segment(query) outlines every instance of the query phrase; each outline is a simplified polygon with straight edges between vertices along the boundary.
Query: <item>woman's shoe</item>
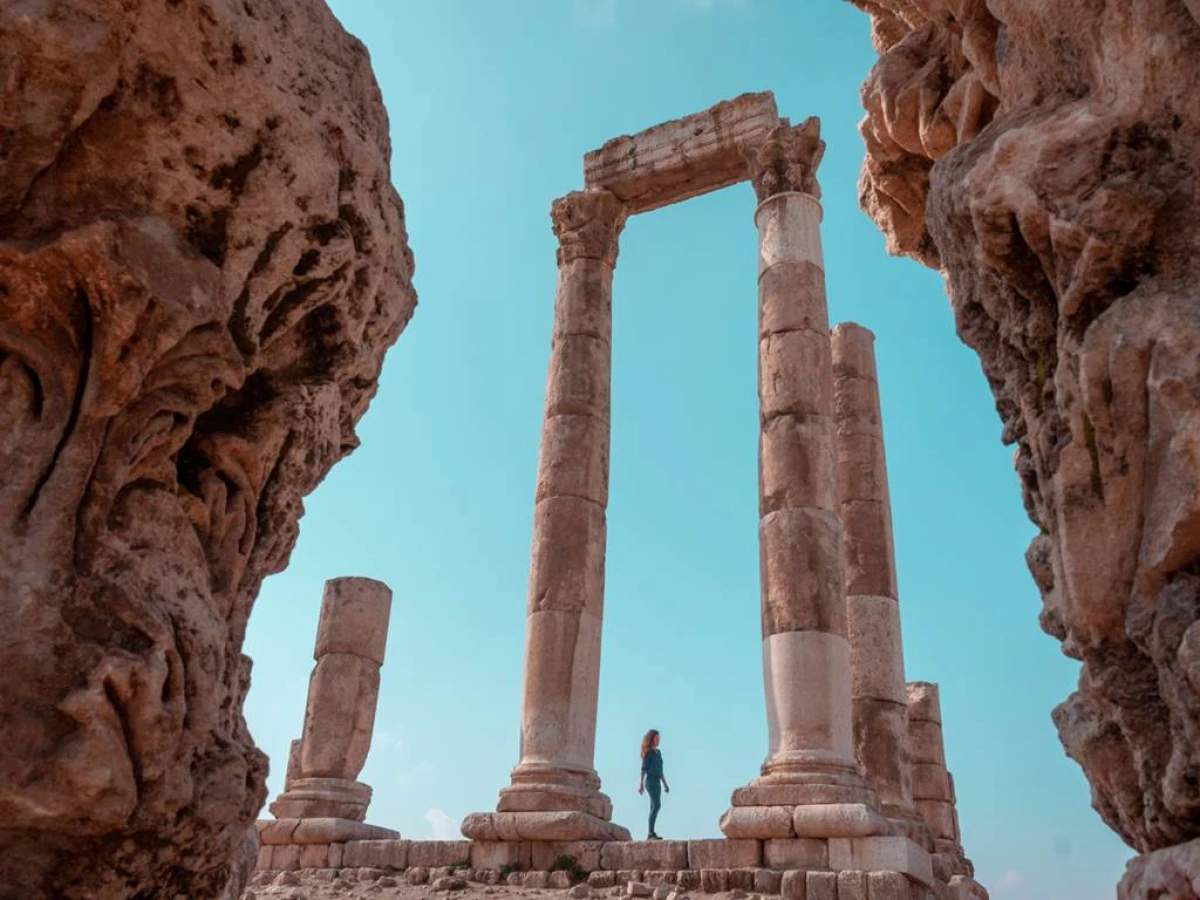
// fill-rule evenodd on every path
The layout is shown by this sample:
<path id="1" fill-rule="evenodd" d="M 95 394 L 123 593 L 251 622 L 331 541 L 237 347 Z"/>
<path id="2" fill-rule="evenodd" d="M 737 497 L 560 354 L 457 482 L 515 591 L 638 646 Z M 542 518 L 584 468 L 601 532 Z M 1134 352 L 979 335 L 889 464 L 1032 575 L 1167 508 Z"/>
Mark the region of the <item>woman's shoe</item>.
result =
<path id="1" fill-rule="evenodd" d="M 653 841 L 656 840 L 663 840 L 660 836 L 655 833 L 651 832 L 648 836 L 647 840 Z"/>

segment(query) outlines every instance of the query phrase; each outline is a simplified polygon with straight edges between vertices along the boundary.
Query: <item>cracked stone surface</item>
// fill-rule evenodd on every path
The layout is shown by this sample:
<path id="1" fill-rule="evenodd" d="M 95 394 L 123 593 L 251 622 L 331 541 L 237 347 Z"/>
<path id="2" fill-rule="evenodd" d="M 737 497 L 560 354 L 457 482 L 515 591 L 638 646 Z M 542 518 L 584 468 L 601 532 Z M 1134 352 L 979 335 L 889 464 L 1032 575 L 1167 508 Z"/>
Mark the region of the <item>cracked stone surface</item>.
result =
<path id="1" fill-rule="evenodd" d="M 244 874 L 249 828 L 264 799 L 265 756 L 255 747 L 241 713 L 251 665 L 241 651 L 248 616 L 263 577 L 284 567 L 295 540 L 304 497 L 357 442 L 354 428 L 374 393 L 382 361 L 416 306 L 402 205 L 389 182 L 388 122 L 365 52 L 319 0 L 20 0 L 0 6 L 0 414 L 0 665 L 6 674 L 0 709 L 0 894 L 19 884 L 22 897 L 213 897 Z"/>
<path id="2" fill-rule="evenodd" d="M 1042 529 L 1026 555 L 1044 601 L 1041 623 L 1083 667 L 1078 688 L 1053 714 L 1066 751 L 1085 769 L 1098 813 L 1132 846 L 1144 853 L 1200 836 L 1200 387 L 1197 178 L 1200 155 L 1200 4 L 1174 0 L 1132 4 L 1115 0 L 853 0 L 871 15 L 879 60 L 863 87 L 867 155 L 860 186 L 863 205 L 885 232 L 891 252 L 911 256 L 945 273 L 960 337 L 978 353 L 1011 445 L 1028 515 Z"/>

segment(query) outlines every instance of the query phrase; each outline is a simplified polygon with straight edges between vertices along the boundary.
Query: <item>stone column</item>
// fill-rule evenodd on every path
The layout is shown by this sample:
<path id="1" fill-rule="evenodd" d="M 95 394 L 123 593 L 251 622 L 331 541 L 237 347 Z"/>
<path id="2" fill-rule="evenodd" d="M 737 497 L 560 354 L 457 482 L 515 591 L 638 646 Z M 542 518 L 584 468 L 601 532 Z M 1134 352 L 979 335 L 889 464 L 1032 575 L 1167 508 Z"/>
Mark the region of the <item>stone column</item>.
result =
<path id="1" fill-rule="evenodd" d="M 627 840 L 630 832 L 611 823 L 612 806 L 593 767 L 603 607 L 609 456 L 611 329 L 611 288 L 620 232 L 626 215 L 621 203 L 606 190 L 573 192 L 554 202 L 550 213 L 559 243 L 559 270 L 553 337 L 537 483 L 528 610 L 520 759 L 512 773 L 510 786 L 502 790 L 496 813 L 467 816 L 462 829 L 465 837 L 496 840 Z"/>
<path id="2" fill-rule="evenodd" d="M 292 742 L 286 789 L 269 808 L 279 819 L 326 818 L 363 822 L 371 796 L 370 787 L 357 781 L 370 747 L 379 689 L 379 674 L 384 658 L 392 592 L 384 583 L 366 578 L 338 578 L 326 582 L 314 655 L 317 663 L 311 676 L 303 732 L 300 742 Z"/>
<path id="3" fill-rule="evenodd" d="M 819 227 L 822 214 L 815 172 L 824 148 L 816 118 L 796 128 L 781 123 L 760 145 L 747 151 L 751 179 L 760 202 L 755 217 L 759 233 L 759 385 L 761 409 L 760 460 L 760 544 L 764 673 L 770 748 L 759 779 L 733 794 L 733 806 L 722 819 L 721 828 L 728 837 L 847 837 L 886 833 L 888 823 L 870 807 L 875 802 L 859 771 L 853 745 L 850 650 L 847 634 L 841 521 L 839 515 L 834 430 L 833 371 Z"/>
<path id="4" fill-rule="evenodd" d="M 939 691 L 937 684 L 926 682 L 909 682 L 907 686 L 910 755 L 912 762 L 914 803 L 932 833 L 935 851 L 934 863 L 943 878 L 953 874 L 973 876 L 973 865 L 965 856 L 961 841 L 952 776 L 946 766 Z"/>
<path id="5" fill-rule="evenodd" d="M 882 811 L 916 841 L 932 850 L 928 832 L 912 801 L 912 772 L 908 744 L 908 713 L 889 493 L 872 331 L 853 323 L 840 324 L 832 332 L 837 460 L 841 520 L 843 524 L 847 621 L 851 657 L 854 740 L 857 757 L 880 800 Z"/>

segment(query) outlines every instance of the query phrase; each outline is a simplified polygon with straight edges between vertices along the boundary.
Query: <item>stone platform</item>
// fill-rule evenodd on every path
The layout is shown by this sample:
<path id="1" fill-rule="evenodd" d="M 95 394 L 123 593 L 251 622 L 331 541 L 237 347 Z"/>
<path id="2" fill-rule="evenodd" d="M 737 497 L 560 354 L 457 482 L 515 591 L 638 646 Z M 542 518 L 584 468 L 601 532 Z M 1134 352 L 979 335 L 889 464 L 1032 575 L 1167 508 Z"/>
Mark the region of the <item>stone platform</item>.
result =
<path id="1" fill-rule="evenodd" d="M 636 882 L 679 885 L 692 890 L 715 892 L 738 888 L 779 895 L 786 877 L 795 883 L 797 873 L 815 873 L 814 885 L 828 876 L 831 886 L 843 881 L 853 885 L 874 875 L 887 876 L 904 892 L 882 894 L 900 900 L 923 900 L 932 896 L 966 900 L 979 896 L 936 878 L 928 852 L 903 836 L 823 839 L 713 840 L 630 842 L 571 841 L 557 842 L 415 841 L 391 838 L 320 842 L 322 835 L 335 833 L 319 825 L 317 819 L 289 832 L 281 823 L 264 823 L 259 832 L 263 840 L 258 862 L 259 871 L 314 869 L 372 869 L 407 873 L 414 884 L 455 871 L 492 885 L 511 878 L 522 885 L 527 877 L 537 883 L 566 858 L 598 888 Z M 868 898 L 847 888 L 846 898 Z M 791 896 L 804 897 L 803 888 L 795 887 Z M 831 892 L 829 900 L 842 895 Z"/>

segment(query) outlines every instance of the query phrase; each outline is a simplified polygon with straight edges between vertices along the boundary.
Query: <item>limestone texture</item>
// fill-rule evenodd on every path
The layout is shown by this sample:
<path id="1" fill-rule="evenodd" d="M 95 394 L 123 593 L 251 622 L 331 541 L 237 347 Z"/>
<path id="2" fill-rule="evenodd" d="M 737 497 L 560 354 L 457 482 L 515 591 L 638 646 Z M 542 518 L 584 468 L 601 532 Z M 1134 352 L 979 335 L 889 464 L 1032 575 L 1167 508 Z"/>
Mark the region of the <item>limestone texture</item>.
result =
<path id="1" fill-rule="evenodd" d="M 20 0 L 0 5 L 0 452 L 0 735 L 0 896 L 75 898 L 214 897 L 236 883 L 254 849 L 251 824 L 264 799 L 266 765 L 241 716 L 251 665 L 241 651 L 248 616 L 263 577 L 284 567 L 296 537 L 303 498 L 356 443 L 355 426 L 375 391 L 384 351 L 394 342 L 416 306 L 402 204 L 389 182 L 389 123 L 363 46 L 344 32 L 321 0 Z"/>
<path id="2" fill-rule="evenodd" d="M 978 353 L 1011 445 L 1028 515 L 1041 529 L 1026 555 L 1044 602 L 1041 624 L 1082 667 L 1079 689 L 1053 712 L 1066 752 L 1085 769 L 1098 813 L 1132 846 L 1144 852 L 1184 843 L 1200 835 L 1200 307 L 1197 291 L 1197 168 L 1200 163 L 1200 3 L 1171 0 L 1133 4 L 1116 0 L 853 0 L 871 15 L 879 60 L 864 85 L 866 159 L 861 182 L 861 202 L 886 233 L 890 249 L 943 271 L 960 337 Z"/>

